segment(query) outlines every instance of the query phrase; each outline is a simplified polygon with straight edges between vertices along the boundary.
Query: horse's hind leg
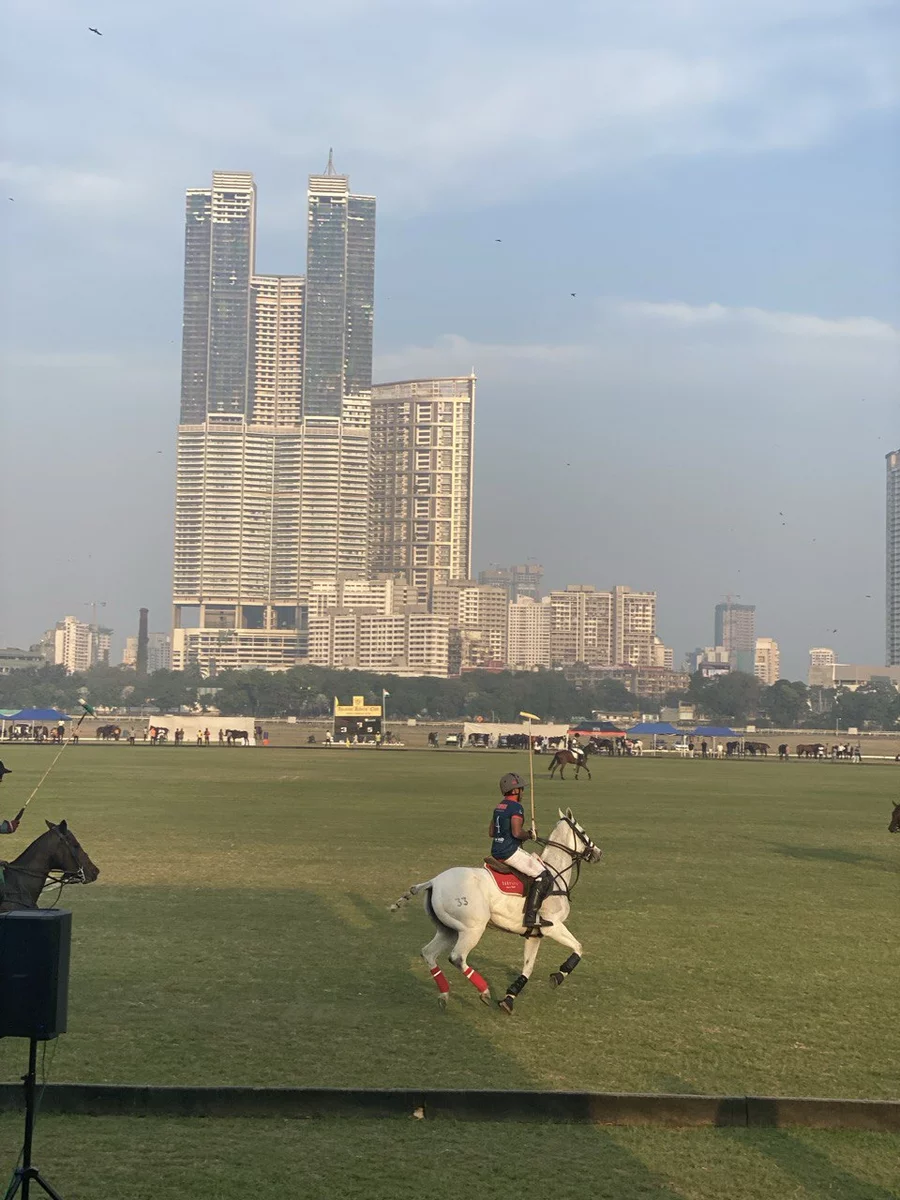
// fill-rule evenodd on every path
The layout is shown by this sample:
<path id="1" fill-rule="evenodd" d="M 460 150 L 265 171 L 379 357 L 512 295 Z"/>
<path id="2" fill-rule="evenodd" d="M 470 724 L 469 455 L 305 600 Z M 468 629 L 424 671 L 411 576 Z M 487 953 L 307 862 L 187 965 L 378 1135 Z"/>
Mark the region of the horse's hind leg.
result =
<path id="1" fill-rule="evenodd" d="M 481 929 L 465 929 L 459 932 L 455 945 L 449 955 L 451 963 L 459 969 L 465 977 L 478 991 L 483 1002 L 490 1004 L 491 1000 L 489 986 L 480 974 L 467 963 L 467 955 L 479 942 L 484 930 L 483 925 Z"/>
<path id="2" fill-rule="evenodd" d="M 439 1004 L 442 1009 L 446 1008 L 447 999 L 450 989 L 449 982 L 437 962 L 438 956 L 449 952 L 456 939 L 454 931 L 440 927 L 427 945 L 422 948 L 421 955 L 428 966 L 439 992 Z"/>
<path id="3" fill-rule="evenodd" d="M 541 942 L 540 938 L 527 938 L 526 943 L 522 972 L 508 987 L 504 998 L 498 1002 L 499 1007 L 508 1015 L 512 1015 L 515 999 L 524 988 L 531 976 Z"/>

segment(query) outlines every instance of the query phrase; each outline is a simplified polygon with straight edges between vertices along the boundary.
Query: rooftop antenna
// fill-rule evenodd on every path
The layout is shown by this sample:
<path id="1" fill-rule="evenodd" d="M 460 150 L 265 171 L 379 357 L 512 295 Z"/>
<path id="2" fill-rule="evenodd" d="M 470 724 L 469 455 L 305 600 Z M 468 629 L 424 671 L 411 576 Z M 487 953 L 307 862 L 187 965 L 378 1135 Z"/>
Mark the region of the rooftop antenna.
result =
<path id="1" fill-rule="evenodd" d="M 328 176 L 336 176 L 337 174 L 333 161 L 333 148 L 329 147 L 329 151 L 328 160 L 325 173 Z"/>

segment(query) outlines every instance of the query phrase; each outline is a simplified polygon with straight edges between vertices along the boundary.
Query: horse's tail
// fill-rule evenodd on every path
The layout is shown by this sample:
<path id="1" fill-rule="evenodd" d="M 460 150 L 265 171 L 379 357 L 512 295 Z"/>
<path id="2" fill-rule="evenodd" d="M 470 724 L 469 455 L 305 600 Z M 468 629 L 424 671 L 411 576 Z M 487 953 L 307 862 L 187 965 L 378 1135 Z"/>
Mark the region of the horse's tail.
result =
<path id="1" fill-rule="evenodd" d="M 412 898 L 424 890 L 432 888 L 433 880 L 429 880 L 424 882 L 413 885 L 397 900 L 388 909 L 389 913 L 398 911 L 406 906 Z"/>

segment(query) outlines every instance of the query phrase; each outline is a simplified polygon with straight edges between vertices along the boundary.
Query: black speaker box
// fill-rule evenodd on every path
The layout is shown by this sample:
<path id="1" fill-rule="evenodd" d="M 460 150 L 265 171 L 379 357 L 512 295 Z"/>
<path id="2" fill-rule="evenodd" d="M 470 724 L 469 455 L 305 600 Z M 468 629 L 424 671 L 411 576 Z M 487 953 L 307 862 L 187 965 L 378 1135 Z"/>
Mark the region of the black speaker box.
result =
<path id="1" fill-rule="evenodd" d="M 0 1037 L 17 1037 L 50 1040 L 66 1032 L 72 915 L 70 910 L 38 909 L 11 912 L 0 916 Z"/>

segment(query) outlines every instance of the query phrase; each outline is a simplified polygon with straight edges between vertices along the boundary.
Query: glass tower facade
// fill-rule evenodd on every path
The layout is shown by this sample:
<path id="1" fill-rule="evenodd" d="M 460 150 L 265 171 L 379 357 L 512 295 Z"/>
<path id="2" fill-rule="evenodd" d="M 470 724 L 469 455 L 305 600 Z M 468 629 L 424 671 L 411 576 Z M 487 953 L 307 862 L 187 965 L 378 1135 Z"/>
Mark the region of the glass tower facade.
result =
<path id="1" fill-rule="evenodd" d="M 330 172 L 309 178 L 307 242 L 307 288 L 304 325 L 303 416 L 342 418 L 345 398 L 368 392 L 371 386 L 374 295 L 375 198 L 350 195 L 348 177 Z"/>
<path id="2" fill-rule="evenodd" d="M 184 424 L 203 422 L 208 413 L 248 413 L 250 402 L 250 286 L 254 270 L 256 192 L 252 174 L 240 172 L 215 172 L 211 189 L 192 189 L 187 193 L 186 212 L 182 382 L 180 423 Z"/>

